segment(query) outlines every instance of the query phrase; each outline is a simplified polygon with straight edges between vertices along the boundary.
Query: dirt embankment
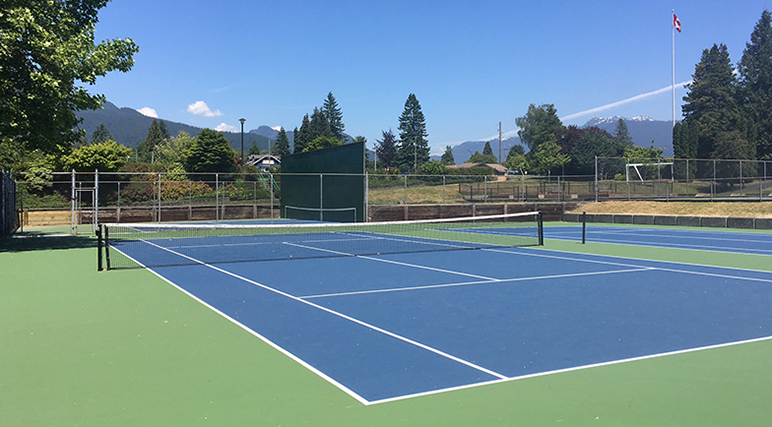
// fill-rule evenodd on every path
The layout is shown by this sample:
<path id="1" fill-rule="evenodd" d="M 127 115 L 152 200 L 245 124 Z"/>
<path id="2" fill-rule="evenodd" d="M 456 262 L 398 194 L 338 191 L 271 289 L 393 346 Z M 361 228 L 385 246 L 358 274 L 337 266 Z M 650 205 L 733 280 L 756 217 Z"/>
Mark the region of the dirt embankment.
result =
<path id="1" fill-rule="evenodd" d="M 624 214 L 698 216 L 741 217 L 772 217 L 772 202 L 664 202 L 642 201 L 611 201 L 607 202 L 591 203 L 583 205 L 571 212 L 578 213 L 584 212 L 596 214 Z"/>

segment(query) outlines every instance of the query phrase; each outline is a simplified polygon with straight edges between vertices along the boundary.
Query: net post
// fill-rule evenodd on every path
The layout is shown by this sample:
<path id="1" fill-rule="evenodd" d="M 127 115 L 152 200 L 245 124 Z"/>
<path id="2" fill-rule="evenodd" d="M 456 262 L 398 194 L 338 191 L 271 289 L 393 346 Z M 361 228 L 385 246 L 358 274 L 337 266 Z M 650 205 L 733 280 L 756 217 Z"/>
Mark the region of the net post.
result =
<path id="1" fill-rule="evenodd" d="M 106 266 L 106 270 L 110 270 L 111 268 L 110 255 L 109 246 L 110 248 L 109 237 L 109 227 L 106 225 L 104 225 L 103 237 L 104 239 L 104 247 Z"/>
<path id="2" fill-rule="evenodd" d="M 98 224 L 96 231 L 97 241 L 97 271 L 103 271 L 103 264 L 102 249 L 103 245 L 102 232 L 102 224 Z"/>
<path id="3" fill-rule="evenodd" d="M 542 211 L 538 211 L 537 219 L 538 225 L 537 224 L 538 232 L 538 243 L 539 247 L 544 245 L 543 232 L 543 215 Z"/>
<path id="4" fill-rule="evenodd" d="M 582 213 L 582 244 L 585 244 L 586 240 L 586 211 Z"/>

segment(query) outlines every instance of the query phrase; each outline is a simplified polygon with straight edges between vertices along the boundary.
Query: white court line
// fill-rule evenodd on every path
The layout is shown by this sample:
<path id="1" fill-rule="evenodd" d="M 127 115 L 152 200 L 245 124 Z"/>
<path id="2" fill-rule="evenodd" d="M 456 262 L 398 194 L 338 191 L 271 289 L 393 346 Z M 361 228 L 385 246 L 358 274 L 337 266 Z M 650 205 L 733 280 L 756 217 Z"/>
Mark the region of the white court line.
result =
<path id="1" fill-rule="evenodd" d="M 373 401 L 368 401 L 339 383 L 264 337 L 223 313 L 171 282 L 154 271 L 149 269 L 153 273 L 232 322 L 270 345 L 354 398 L 365 406 L 380 404 L 460 390 L 475 388 L 487 385 L 580 370 L 661 357 L 764 341 L 772 340 L 772 336 L 668 352 L 580 366 L 513 377 L 497 375 L 500 379 L 435 390 Z M 637 267 L 641 270 L 655 270 L 659 269 L 674 272 L 699 274 L 743 280 L 755 280 L 741 277 L 729 276 L 684 270 L 638 266 L 616 262 L 572 258 L 567 256 L 560 256 L 534 253 L 530 251 L 515 252 L 492 249 L 487 250 L 515 255 L 524 255 L 600 264 Z M 285 295 L 282 292 L 249 280 L 173 251 L 168 251 L 192 260 L 200 264 L 280 294 Z M 675 262 L 657 261 L 650 261 L 659 264 L 685 264 Z M 616 258 L 629 259 L 629 258 L 599 255 L 606 258 Z M 748 270 L 723 267 L 714 268 L 736 270 Z M 772 280 L 758 279 L 767 282 L 772 282 Z M 564 253 L 560 251 L 543 250 L 553 252 Z M 317 308 L 312 302 L 308 304 Z M 159 249 L 168 250 L 160 246 Z M 297 298 L 287 294 L 291 298 Z M 324 307 L 319 308 L 328 311 Z"/>
<path id="2" fill-rule="evenodd" d="M 630 240 L 616 240 L 600 238 L 593 238 L 592 241 L 598 243 L 606 243 L 628 245 L 634 244 L 638 246 L 658 248 L 665 248 L 684 249 L 726 253 L 732 253 L 761 255 L 772 254 L 772 250 L 760 249 L 754 249 L 734 248 L 723 246 L 716 246 L 700 245 L 696 243 L 690 244 L 666 243 L 653 243 Z"/>
<path id="3" fill-rule="evenodd" d="M 593 276 L 609 274 L 627 273 L 656 270 L 655 268 L 637 268 L 635 269 L 615 270 L 596 272 L 574 273 L 540 276 L 534 276 L 518 278 L 500 279 L 493 281 L 487 281 L 465 282 L 445 284 L 429 285 L 395 288 L 388 288 L 372 290 L 344 292 L 303 296 L 299 297 L 306 299 L 329 297 L 344 296 L 367 294 L 394 292 L 455 287 L 489 284 L 505 284 L 512 282 L 533 281 L 551 279 Z"/>
<path id="4" fill-rule="evenodd" d="M 302 299 L 298 297 L 223 269 L 188 256 L 163 247 L 150 242 L 145 242 L 161 249 L 195 262 L 198 264 L 251 284 L 266 290 L 336 316 L 385 335 L 428 351 L 492 376 L 502 379 L 508 378 L 503 375 L 435 348 L 387 330 L 355 318 L 308 301 Z M 348 389 L 344 388 L 343 391 L 348 393 Z M 337 382 L 332 384 L 337 386 Z"/>
<path id="5" fill-rule="evenodd" d="M 767 336 L 752 339 L 679 350 L 635 357 L 591 364 L 586 365 L 530 374 L 483 382 L 413 394 L 378 400 L 370 401 L 368 405 L 380 404 L 397 401 L 449 392 L 459 390 L 469 389 L 493 384 L 497 384 L 525 379 L 594 368 L 664 357 L 733 346 L 772 340 L 772 336 Z"/>
<path id="6" fill-rule="evenodd" d="M 564 261 L 572 261 L 594 263 L 624 266 L 635 268 L 644 268 L 647 266 L 632 264 L 628 264 L 588 259 L 574 258 L 567 256 L 547 255 L 549 254 L 521 251 L 515 252 L 496 249 L 483 249 L 483 250 L 495 252 L 556 259 Z M 635 258 L 628 258 L 610 255 L 584 254 L 590 256 L 597 256 L 607 258 L 615 258 L 641 261 L 658 264 L 680 265 L 697 267 L 737 271 L 751 271 L 764 274 L 772 274 L 772 272 L 764 270 L 756 270 L 745 268 L 729 267 L 686 263 L 673 261 L 651 260 L 647 260 Z M 712 276 L 722 278 L 768 282 L 772 282 L 772 279 L 759 279 L 703 272 L 688 270 L 683 270 L 658 266 L 651 269 L 690 274 Z M 563 254 L 568 254 L 570 253 L 549 249 L 535 249 L 539 251 L 552 252 Z M 576 255 L 574 252 L 569 254 Z"/>

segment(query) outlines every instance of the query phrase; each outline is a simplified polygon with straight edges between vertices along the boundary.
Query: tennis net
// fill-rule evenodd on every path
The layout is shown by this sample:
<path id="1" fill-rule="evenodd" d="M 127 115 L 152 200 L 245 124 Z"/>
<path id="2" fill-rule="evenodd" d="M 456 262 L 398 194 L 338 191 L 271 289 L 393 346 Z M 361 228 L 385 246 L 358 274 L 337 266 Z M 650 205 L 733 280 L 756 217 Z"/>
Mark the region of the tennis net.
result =
<path id="1" fill-rule="evenodd" d="M 366 256 L 403 253 L 543 245 L 542 221 L 540 211 L 513 214 L 424 220 L 359 223 L 318 223 L 241 224 L 235 223 L 203 224 L 199 223 L 101 224 L 99 238 L 98 269 L 141 268 L 254 261 L 299 259 L 346 256 Z"/>

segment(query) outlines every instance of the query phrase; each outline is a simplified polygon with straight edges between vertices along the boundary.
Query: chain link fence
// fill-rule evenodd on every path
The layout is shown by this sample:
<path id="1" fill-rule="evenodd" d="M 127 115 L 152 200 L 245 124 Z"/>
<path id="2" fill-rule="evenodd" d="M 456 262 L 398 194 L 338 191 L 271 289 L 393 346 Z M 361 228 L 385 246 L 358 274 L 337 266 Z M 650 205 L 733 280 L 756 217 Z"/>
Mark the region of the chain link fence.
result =
<path id="1" fill-rule="evenodd" d="M 596 200 L 699 200 L 772 200 L 772 161 L 723 159 L 653 159 L 598 157 L 596 161 Z"/>

